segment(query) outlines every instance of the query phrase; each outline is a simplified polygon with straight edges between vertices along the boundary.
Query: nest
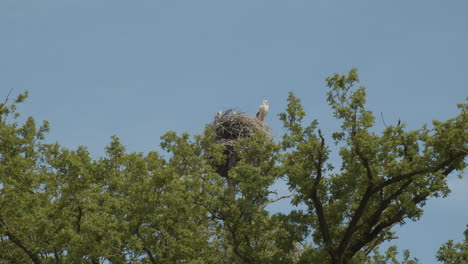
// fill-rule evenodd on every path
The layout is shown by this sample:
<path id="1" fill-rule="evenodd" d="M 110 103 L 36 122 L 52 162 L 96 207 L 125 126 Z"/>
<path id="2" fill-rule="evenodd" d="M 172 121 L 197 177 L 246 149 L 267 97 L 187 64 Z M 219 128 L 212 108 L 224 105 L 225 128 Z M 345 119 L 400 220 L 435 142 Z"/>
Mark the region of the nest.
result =
<path id="1" fill-rule="evenodd" d="M 219 144 L 229 145 L 241 138 L 247 138 L 258 131 L 262 131 L 268 139 L 272 139 L 272 135 L 270 129 L 266 126 L 264 122 L 256 118 L 251 116 L 244 113 L 239 113 L 232 110 L 228 110 L 223 113 L 219 113 L 211 125 L 213 129 L 217 136 L 217 140 Z"/>
<path id="2" fill-rule="evenodd" d="M 227 177 L 229 170 L 240 160 L 235 146 L 239 139 L 251 137 L 255 132 L 261 131 L 265 134 L 267 140 L 272 140 L 272 133 L 266 124 L 255 117 L 242 113 L 236 112 L 231 109 L 227 111 L 218 113 L 214 121 L 210 125 L 217 136 L 216 143 L 226 146 L 225 154 L 226 156 L 226 162 L 222 165 L 217 167 L 217 170 L 222 176 Z"/>

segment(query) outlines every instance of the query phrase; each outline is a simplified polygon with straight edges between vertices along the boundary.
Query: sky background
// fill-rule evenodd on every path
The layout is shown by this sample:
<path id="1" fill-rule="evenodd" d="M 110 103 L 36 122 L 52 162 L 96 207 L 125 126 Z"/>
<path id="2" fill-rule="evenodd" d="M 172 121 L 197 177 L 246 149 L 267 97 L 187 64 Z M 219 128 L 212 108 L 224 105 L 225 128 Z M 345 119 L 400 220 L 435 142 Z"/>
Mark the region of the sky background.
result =
<path id="1" fill-rule="evenodd" d="M 102 156 L 111 135 L 117 135 L 131 152 L 159 151 L 160 136 L 169 130 L 199 134 L 217 111 L 233 108 L 253 115 L 263 99 L 270 101 L 270 111 L 266 120 L 278 140 L 284 132 L 277 115 L 285 109 L 288 92 L 292 91 L 301 98 L 309 120 L 318 119 L 324 133 L 330 134 L 340 125 L 333 119 L 326 101 L 325 78 L 336 72 L 345 74 L 353 67 L 358 68 L 362 85 L 367 87 L 369 109 L 375 112 L 377 130 L 384 128 L 381 113 L 386 124 L 395 124 L 400 119 L 412 130 L 434 120 L 444 120 L 457 115 L 456 103 L 463 103 L 468 93 L 468 0 L 436 1 L 338 1 L 328 0 L 306 1 L 245 0 L 231 1 L 188 1 L 48 0 L 35 1 L 0 0 L 0 98 L 4 98 L 12 87 L 14 96 L 27 89 L 31 97 L 18 109 L 23 115 L 50 121 L 52 130 L 46 140 L 71 148 L 85 144 L 94 157 Z M 447 199 L 429 200 L 421 221 L 397 227 L 399 239 L 392 242 L 402 249 L 408 249 L 424 263 L 436 263 L 435 254 L 440 245 L 450 239 L 461 240 L 468 220 L 468 178 L 458 179 L 455 175 L 448 180 L 453 191 Z M 286 200 L 269 206 L 271 211 L 283 211 L 289 208 Z M 275 185 L 279 192 L 288 192 L 282 183 Z"/>

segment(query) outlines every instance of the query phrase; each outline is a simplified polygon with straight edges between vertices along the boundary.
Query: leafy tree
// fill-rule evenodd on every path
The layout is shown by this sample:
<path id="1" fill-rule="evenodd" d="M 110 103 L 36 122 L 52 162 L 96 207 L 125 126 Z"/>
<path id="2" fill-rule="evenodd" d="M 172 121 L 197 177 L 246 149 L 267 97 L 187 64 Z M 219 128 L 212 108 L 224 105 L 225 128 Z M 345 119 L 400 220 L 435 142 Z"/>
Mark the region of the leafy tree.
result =
<path id="1" fill-rule="evenodd" d="M 48 129 L 47 121 L 38 129 L 33 119 L 29 117 L 23 125 L 7 122 L 7 118 L 15 114 L 16 104 L 24 100 L 28 94 L 21 94 L 13 105 L 3 104 L 1 110 L 3 121 L 0 126 L 0 260 L 15 263 L 100 263 L 105 260 L 115 263 L 140 262 L 145 263 L 204 263 L 214 249 L 210 245 L 209 218 L 205 207 L 197 205 L 206 198 L 202 188 L 202 175 L 208 177 L 212 170 L 197 152 L 197 143 L 188 142 L 188 134 L 177 138 L 173 132 L 163 136 L 163 146 L 172 154 L 172 158 L 166 160 L 153 151 L 145 156 L 139 153 L 125 153 L 125 149 L 116 136 L 106 149 L 107 156 L 93 160 L 84 146 L 71 151 L 56 144 L 43 144 L 44 134 Z M 207 167 L 209 173 L 203 174 Z"/>
<path id="2" fill-rule="evenodd" d="M 284 240 L 281 236 L 290 234 L 284 231 L 284 224 L 281 218 L 270 216 L 264 207 L 272 201 L 268 200 L 269 188 L 277 178 L 279 174 L 277 163 L 279 147 L 268 139 L 261 133 L 256 133 L 250 138 L 240 140 L 235 148 L 239 150 L 240 161 L 229 171 L 229 181 L 222 179 L 220 193 L 212 194 L 213 202 L 208 208 L 210 214 L 217 225 L 215 241 L 219 246 L 220 255 L 225 259 L 219 259 L 216 263 L 286 263 L 291 262 L 293 247 L 279 247 L 281 243 L 291 244 L 290 240 Z M 230 183 L 236 186 L 233 197 Z"/>
<path id="3" fill-rule="evenodd" d="M 371 257 L 368 257 L 364 260 L 362 260 L 362 263 L 371 264 L 385 264 L 389 263 L 396 264 L 420 264 L 419 260 L 417 259 L 410 259 L 410 253 L 408 250 L 404 250 L 403 253 L 403 257 L 404 257 L 402 261 L 399 261 L 397 257 L 398 251 L 396 246 L 390 246 L 386 251 L 384 255 L 381 254 L 378 248 L 375 248 Z"/>
<path id="4" fill-rule="evenodd" d="M 458 105 L 462 112 L 457 116 L 444 122 L 434 121 L 431 129 L 425 126 L 417 130 L 407 131 L 402 123 L 386 127 L 382 133 L 378 134 L 373 131 L 374 117 L 370 111 L 365 108 L 366 96 L 364 87 L 354 88 L 359 80 L 356 70 L 352 69 L 348 75 L 335 75 L 326 79 L 329 90 L 327 99 L 334 112 L 334 116 L 341 121 L 341 130 L 332 134 L 333 142 L 339 146 L 339 154 L 342 161 L 337 170 L 329 163 L 330 150 L 316 120 L 305 126 L 302 122 L 305 114 L 299 100 L 291 93 L 288 99 L 288 109 L 279 115 L 289 132 L 283 136 L 282 147 L 284 151 L 282 163 L 291 188 L 297 190 L 298 194 L 294 200 L 295 204 L 304 204 L 308 209 L 296 212 L 290 217 L 298 223 L 311 229 L 314 245 L 303 253 L 301 261 L 309 263 L 355 263 L 361 260 L 360 255 L 366 255 L 381 242 L 391 238 L 390 229 L 396 224 L 403 224 L 406 219 L 417 220 L 423 212 L 422 208 L 429 197 L 446 196 L 449 191 L 446 178 L 452 171 L 461 171 L 465 166 L 468 116 L 467 105 Z"/>
<path id="5" fill-rule="evenodd" d="M 47 197 L 37 192 L 42 188 L 41 184 L 44 177 L 39 150 L 42 146 L 39 142 L 48 130 L 48 123 L 44 122 L 38 129 L 33 118 L 29 117 L 24 124 L 20 125 L 16 122 L 7 123 L 10 116 L 15 120 L 19 115 L 15 113 L 17 103 L 22 103 L 27 96 L 26 92 L 18 96 L 12 105 L 8 105 L 8 96 L 4 104 L 0 104 L 0 223 L 0 238 L 1 256 L 6 260 L 20 263 L 29 259 L 35 263 L 40 263 L 40 255 L 42 248 L 48 247 L 48 241 L 41 236 L 36 235 L 46 226 L 46 221 L 42 220 L 47 211 L 48 204 Z M 32 225 L 29 223 L 37 223 Z"/>
<path id="6" fill-rule="evenodd" d="M 464 233 L 465 238 L 463 242 L 460 242 L 455 244 L 453 240 L 450 240 L 440 247 L 437 253 L 437 260 L 445 264 L 449 264 L 468 263 L 468 229 L 466 229 Z"/>
<path id="7" fill-rule="evenodd" d="M 47 121 L 38 126 L 32 116 L 19 123 L 15 105 L 24 101 L 28 93 L 20 94 L 12 104 L 0 104 L 0 263 L 9 263 L 275 263 L 394 263 L 417 264 L 405 250 L 401 262 L 396 258 L 397 248 L 391 247 L 383 254 L 378 250 L 381 243 L 395 238 L 392 226 L 420 218 L 427 198 L 448 195 L 447 176 L 466 167 L 464 160 L 466 156 L 468 113 L 466 104 L 459 105 L 461 112 L 454 118 L 415 130 L 407 130 L 402 123 L 386 127 L 381 133 L 375 132 L 373 115 L 365 106 L 365 88 L 356 86 L 359 80 L 355 69 L 345 75 L 335 75 L 327 79 L 328 101 L 342 128 L 331 135 L 324 135 L 319 128 L 318 120 L 304 123 L 305 114 L 299 99 L 290 93 L 286 111 L 279 115 L 287 131 L 280 142 L 274 142 L 260 132 L 239 140 L 235 146 L 239 159 L 224 176 L 218 173 L 217 166 L 226 162 L 225 146 L 216 143 L 214 132 L 208 126 L 205 132 L 192 138 L 186 133 L 179 135 L 171 131 L 162 136 L 161 148 L 167 153 L 127 153 L 118 137 L 112 137 L 104 157 L 92 158 L 85 146 L 72 150 L 43 142 L 49 128 Z M 279 178 L 285 179 L 295 194 L 292 203 L 306 208 L 272 215 L 265 208 L 282 197 L 271 199 L 270 187 Z M 438 252 L 437 258 L 446 264 L 466 260 L 466 242 L 455 244 L 449 240 Z M 339 164 L 331 164 L 332 148 L 327 141 L 336 143 L 341 160 Z"/>

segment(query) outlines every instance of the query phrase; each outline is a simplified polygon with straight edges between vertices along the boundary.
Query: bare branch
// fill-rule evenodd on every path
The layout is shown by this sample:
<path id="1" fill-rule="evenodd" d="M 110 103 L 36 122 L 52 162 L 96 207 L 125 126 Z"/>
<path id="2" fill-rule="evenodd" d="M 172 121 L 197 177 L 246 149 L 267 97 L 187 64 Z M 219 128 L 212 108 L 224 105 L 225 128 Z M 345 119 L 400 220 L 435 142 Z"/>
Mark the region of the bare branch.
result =
<path id="1" fill-rule="evenodd" d="M 381 118 L 383 123 L 386 128 L 388 127 L 385 122 L 383 114 L 383 112 L 381 112 Z"/>
<path id="2" fill-rule="evenodd" d="M 6 97 L 4 102 L 3 105 L 6 105 L 9 99 L 9 97 L 14 89 L 15 88 L 11 88 L 9 92 Z"/>
<path id="3" fill-rule="evenodd" d="M 278 201 L 283 199 L 292 197 L 295 193 L 290 193 L 292 194 L 276 197 L 278 198 L 271 199 L 264 203 L 259 207 L 259 211 L 264 209 L 266 206 L 270 204 Z"/>

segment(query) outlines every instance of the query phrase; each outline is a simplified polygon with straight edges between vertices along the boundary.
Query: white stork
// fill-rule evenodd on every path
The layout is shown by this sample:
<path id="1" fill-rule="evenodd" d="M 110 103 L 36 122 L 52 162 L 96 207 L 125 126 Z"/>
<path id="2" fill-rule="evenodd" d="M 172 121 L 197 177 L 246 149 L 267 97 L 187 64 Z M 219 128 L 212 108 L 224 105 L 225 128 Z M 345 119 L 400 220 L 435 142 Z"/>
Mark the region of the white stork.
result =
<path id="1" fill-rule="evenodd" d="M 268 100 L 264 100 L 262 104 L 263 105 L 260 105 L 257 111 L 256 116 L 259 120 L 264 121 L 265 118 L 269 109 L 269 105 L 267 101 Z"/>

